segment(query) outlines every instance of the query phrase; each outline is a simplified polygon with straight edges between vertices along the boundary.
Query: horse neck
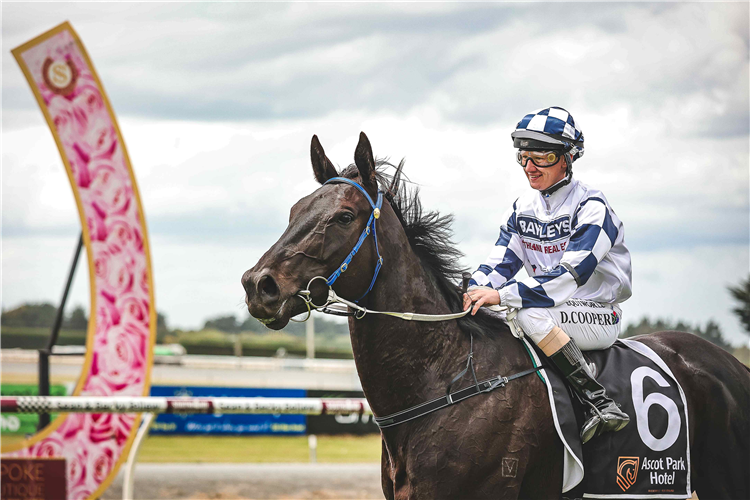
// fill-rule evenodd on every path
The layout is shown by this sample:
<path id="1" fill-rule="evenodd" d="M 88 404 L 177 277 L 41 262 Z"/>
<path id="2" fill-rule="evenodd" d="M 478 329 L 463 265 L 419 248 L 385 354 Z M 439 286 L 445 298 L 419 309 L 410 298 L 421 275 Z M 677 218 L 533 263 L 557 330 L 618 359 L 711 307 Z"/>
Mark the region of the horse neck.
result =
<path id="1" fill-rule="evenodd" d="M 371 313 L 361 320 L 351 319 L 349 323 L 354 357 L 364 392 L 376 415 L 386 415 L 443 394 L 451 380 L 465 365 L 469 349 L 469 336 L 459 328 L 456 321 L 416 322 Z M 403 231 L 390 231 L 387 242 L 381 236 L 381 248 L 384 264 L 375 286 L 368 296 L 366 304 L 369 309 L 381 311 L 412 312 L 431 314 L 444 314 L 452 312 L 437 282 L 424 268 L 420 260 L 411 248 Z M 495 372 L 503 361 L 496 343 L 485 352 L 485 357 L 492 357 Z M 496 374 L 483 373 L 488 376 Z"/>

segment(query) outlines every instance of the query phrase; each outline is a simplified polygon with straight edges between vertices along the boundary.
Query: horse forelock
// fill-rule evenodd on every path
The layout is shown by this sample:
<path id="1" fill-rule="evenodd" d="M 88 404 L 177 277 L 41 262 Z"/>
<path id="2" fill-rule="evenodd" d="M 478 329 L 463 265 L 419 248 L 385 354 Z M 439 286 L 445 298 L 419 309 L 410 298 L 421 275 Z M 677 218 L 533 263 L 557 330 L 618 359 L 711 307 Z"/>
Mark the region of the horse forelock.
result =
<path id="1" fill-rule="evenodd" d="M 458 261 L 465 255 L 457 248 L 453 238 L 452 225 L 454 221 L 453 214 L 442 215 L 437 211 L 425 211 L 420 200 L 419 187 L 402 174 L 404 163 L 403 158 L 397 166 L 390 162 L 388 158 L 377 158 L 375 162 L 376 170 L 376 177 L 380 189 L 384 191 L 406 235 L 412 249 L 419 259 L 426 272 L 432 277 L 445 298 L 452 312 L 462 311 L 462 299 L 455 285 L 461 281 L 461 273 L 467 270 L 459 266 Z M 476 316 L 468 316 L 459 320 L 459 326 L 464 332 L 482 336 L 495 336 L 499 329 L 509 330 L 507 326 L 500 318 L 484 309 L 480 309 Z M 351 164 L 340 172 L 341 177 L 356 179 L 360 174 L 355 164 Z M 387 172 L 388 167 L 394 169 L 393 175 Z"/>

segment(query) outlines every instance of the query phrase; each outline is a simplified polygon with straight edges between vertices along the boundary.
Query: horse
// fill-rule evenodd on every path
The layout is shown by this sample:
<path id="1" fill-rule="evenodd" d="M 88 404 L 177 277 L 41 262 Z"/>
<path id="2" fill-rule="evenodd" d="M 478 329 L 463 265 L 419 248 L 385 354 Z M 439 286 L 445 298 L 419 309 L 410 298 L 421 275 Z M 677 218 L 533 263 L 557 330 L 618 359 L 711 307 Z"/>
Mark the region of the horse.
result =
<path id="1" fill-rule="evenodd" d="M 461 255 L 451 240 L 452 216 L 423 210 L 417 189 L 408 189 L 402 179 L 403 159 L 390 177 L 382 171 L 391 163 L 374 158 L 368 137 L 361 132 L 353 163 L 338 173 L 315 135 L 311 141 L 311 157 L 314 177 L 322 186 L 292 206 L 288 226 L 277 242 L 241 278 L 249 313 L 274 331 L 285 327 L 293 316 L 309 311 L 310 304 L 323 304 L 329 289 L 321 278 L 343 269 L 331 289 L 339 296 L 351 300 L 364 295 L 360 302 L 372 310 L 440 314 L 462 311 L 461 295 L 455 283 L 462 270 L 456 264 Z M 501 498 L 556 499 L 562 496 L 563 446 L 554 429 L 547 392 L 539 376 L 525 376 L 497 389 L 399 425 L 382 429 L 382 489 L 386 499 L 425 498 Z M 516 373 L 533 367 L 527 352 L 498 315 L 483 309 L 477 315 L 439 322 L 413 322 L 385 315 L 360 313 L 348 319 L 352 349 L 363 391 L 375 416 L 389 415 L 445 394 L 455 374 L 463 368 L 472 343 L 477 378 Z M 670 367 L 686 394 L 689 411 L 692 485 L 701 499 L 750 498 L 750 370 L 728 353 L 691 334 L 669 331 L 635 338 L 657 352 Z M 372 220 L 379 188 L 385 194 L 373 238 L 358 240 Z M 356 245 L 359 252 L 338 268 Z"/>

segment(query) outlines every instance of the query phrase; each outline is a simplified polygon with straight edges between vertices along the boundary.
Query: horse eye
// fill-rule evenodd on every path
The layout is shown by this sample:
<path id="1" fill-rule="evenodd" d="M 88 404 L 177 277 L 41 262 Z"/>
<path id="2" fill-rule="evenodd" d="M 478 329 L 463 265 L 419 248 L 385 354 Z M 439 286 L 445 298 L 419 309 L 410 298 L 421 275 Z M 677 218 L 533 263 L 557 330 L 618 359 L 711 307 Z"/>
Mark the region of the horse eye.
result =
<path id="1" fill-rule="evenodd" d="M 351 223 L 354 219 L 354 218 L 353 214 L 346 212 L 342 214 L 337 218 L 337 222 L 343 225 L 347 225 Z"/>

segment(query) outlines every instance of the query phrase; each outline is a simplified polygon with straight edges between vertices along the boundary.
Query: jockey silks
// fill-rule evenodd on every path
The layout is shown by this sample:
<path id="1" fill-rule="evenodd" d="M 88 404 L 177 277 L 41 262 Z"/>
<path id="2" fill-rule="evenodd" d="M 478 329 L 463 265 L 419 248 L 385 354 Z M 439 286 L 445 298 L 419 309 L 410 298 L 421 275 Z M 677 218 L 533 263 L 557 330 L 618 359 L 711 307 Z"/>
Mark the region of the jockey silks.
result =
<path id="1" fill-rule="evenodd" d="M 630 254 L 624 243 L 624 232 L 622 223 L 610 206 L 602 192 L 573 179 L 570 183 L 548 196 L 533 191 L 521 196 L 503 216 L 499 238 L 487 259 L 473 274 L 470 285 L 486 285 L 499 290 L 501 304 L 522 308 L 558 306 L 573 298 L 611 304 L 623 302 L 631 296 L 632 275 Z M 523 265 L 530 277 L 517 281 L 513 278 Z"/>

